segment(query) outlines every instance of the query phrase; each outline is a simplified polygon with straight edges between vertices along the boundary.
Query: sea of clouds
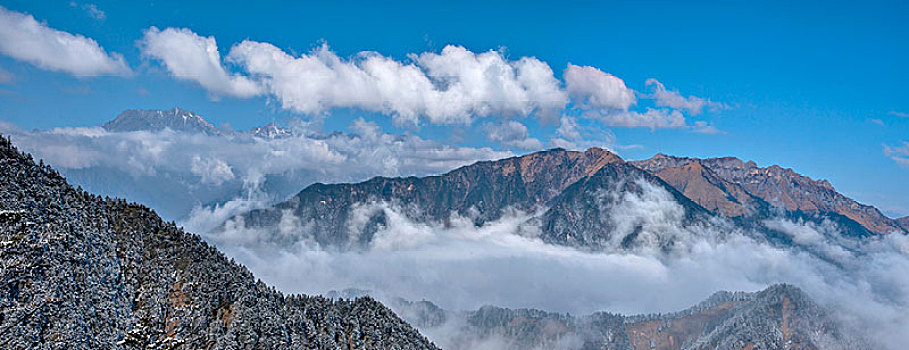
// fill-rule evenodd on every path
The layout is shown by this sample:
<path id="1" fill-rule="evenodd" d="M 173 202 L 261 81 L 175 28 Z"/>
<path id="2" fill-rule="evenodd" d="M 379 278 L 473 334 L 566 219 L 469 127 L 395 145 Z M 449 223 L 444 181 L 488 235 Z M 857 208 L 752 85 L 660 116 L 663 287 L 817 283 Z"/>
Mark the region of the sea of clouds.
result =
<path id="1" fill-rule="evenodd" d="M 148 204 L 166 217 L 203 236 L 250 269 L 263 280 L 288 293 L 320 294 L 350 288 L 369 290 L 380 298 L 427 299 L 449 310 L 473 310 L 485 305 L 587 314 L 601 310 L 626 314 L 678 311 L 693 305 L 719 290 L 755 291 L 783 281 L 800 287 L 821 304 L 834 308 L 836 318 L 887 348 L 897 349 L 909 341 L 909 272 L 909 237 L 894 234 L 860 241 L 843 238 L 835 224 L 799 222 L 779 218 L 766 221 L 764 225 L 787 234 L 796 245 L 781 249 L 733 226 L 683 227 L 684 209 L 658 186 L 641 186 L 647 191 L 637 194 L 606 193 L 602 196 L 623 196 L 622 204 L 610 209 L 617 228 L 645 225 L 643 236 L 655 243 L 670 238 L 679 242 L 670 253 L 644 245 L 630 252 L 616 249 L 592 253 L 542 242 L 527 223 L 536 213 L 515 212 L 478 228 L 469 218 L 455 217 L 445 225 L 412 221 L 395 203 L 368 203 L 362 212 L 384 211 L 388 222 L 366 250 L 340 251 L 311 244 L 306 237 L 307 223 L 287 214 L 278 230 L 265 232 L 236 225 L 229 230 L 206 234 L 234 215 L 283 200 L 310 183 L 360 181 L 375 175 L 397 176 L 435 174 L 479 160 L 502 158 L 512 154 L 491 149 L 451 146 L 414 136 L 385 134 L 373 123 L 359 119 L 350 127 L 351 133 L 323 134 L 298 125 L 292 138 L 265 139 L 242 135 L 210 136 L 169 131 L 113 133 L 100 128 L 63 128 L 44 131 L 23 131 L 5 123 L 0 129 L 20 147 L 57 168 L 73 182 L 95 193 L 120 196 Z M 443 337 L 451 333 L 425 330 L 427 334 Z"/>
<path id="2" fill-rule="evenodd" d="M 765 225 L 787 234 L 796 243 L 791 247 L 777 247 L 733 226 L 685 227 L 682 222 L 684 210 L 665 190 L 657 186 L 644 186 L 643 193 L 631 195 L 624 204 L 610 209 L 621 236 L 623 223 L 643 223 L 643 235 L 670 235 L 680 243 L 670 252 L 644 245 L 632 251 L 616 249 L 593 252 L 544 243 L 526 226 L 533 213 L 514 212 L 496 221 L 477 227 L 469 218 L 455 216 L 446 226 L 412 221 L 394 203 L 371 203 L 372 208 L 360 212 L 384 211 L 388 224 L 377 233 L 367 250 L 341 251 L 317 246 L 306 239 L 307 225 L 286 212 L 276 233 L 235 225 L 206 237 L 267 282 L 286 292 L 317 294 L 350 288 L 368 290 L 381 299 L 429 300 L 448 310 L 474 310 L 486 304 L 512 308 L 531 308 L 580 315 L 601 311 L 629 314 L 672 312 L 690 307 L 718 291 L 757 291 L 775 283 L 790 283 L 801 288 L 822 305 L 830 307 L 836 321 L 887 348 L 898 349 L 909 339 L 909 274 L 909 236 L 889 235 L 856 242 L 842 236 L 835 224 L 802 222 L 779 218 L 766 221 Z M 440 344 L 451 343 L 457 334 L 439 329 L 422 330 Z M 278 237 L 283 244 L 273 244 Z"/>

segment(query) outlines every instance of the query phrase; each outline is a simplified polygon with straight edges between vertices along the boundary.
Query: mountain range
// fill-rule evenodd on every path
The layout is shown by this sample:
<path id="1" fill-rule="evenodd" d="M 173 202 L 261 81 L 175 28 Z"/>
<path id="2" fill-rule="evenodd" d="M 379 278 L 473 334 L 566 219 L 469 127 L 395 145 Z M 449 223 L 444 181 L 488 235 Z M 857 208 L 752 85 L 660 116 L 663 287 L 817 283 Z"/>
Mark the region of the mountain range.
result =
<path id="1" fill-rule="evenodd" d="M 0 347 L 16 349 L 80 344 L 82 348 L 435 348 L 416 328 L 430 333 L 456 319 L 452 348 L 470 348 L 494 338 L 500 348 L 713 349 L 797 348 L 802 349 L 857 348 L 863 342 L 839 327 L 823 307 L 818 306 L 796 287 L 778 284 L 758 293 L 719 293 L 694 308 L 667 315 L 622 316 L 603 312 L 580 317 L 527 309 L 505 309 L 491 306 L 472 311 L 446 311 L 429 302 L 390 301 L 391 309 L 369 297 L 341 298 L 283 294 L 257 280 L 250 272 L 195 235 L 159 218 L 153 210 L 120 199 L 102 198 L 69 185 L 57 172 L 5 141 L 0 142 L 0 276 L 6 283 L 0 292 Z M 464 166 L 441 175 L 421 177 L 376 177 L 359 183 L 311 184 L 284 202 L 233 217 L 219 229 L 241 226 L 267 235 L 262 238 L 279 245 L 308 241 L 329 249 L 352 250 L 368 248 L 396 213 L 416 222 L 445 226 L 465 218 L 478 227 L 513 215 L 527 218 L 518 233 L 553 244 L 594 251 L 629 251 L 647 249 L 670 253 L 685 244 L 685 236 L 725 230 L 747 230 L 753 237 L 782 246 L 796 246 L 795 239 L 766 222 L 775 218 L 837 226 L 849 240 L 908 232 L 909 217 L 894 220 L 839 193 L 826 181 L 814 180 L 778 166 L 764 168 L 733 158 L 698 159 L 658 155 L 645 161 L 627 161 L 605 149 L 593 148 L 583 151 L 555 149 Z M 176 109 L 169 111 L 126 111 L 104 127 L 111 132 L 170 130 L 177 132 L 228 135 L 192 112 Z M 277 138 L 292 135 L 274 124 L 250 131 L 254 137 Z M 299 221 L 306 230 L 279 232 L 288 218 Z"/>
<path id="2" fill-rule="evenodd" d="M 688 309 L 671 313 L 626 316 L 604 312 L 575 316 L 532 309 L 509 309 L 492 306 L 484 306 L 477 310 L 456 312 L 445 310 L 428 301 L 415 302 L 398 299 L 390 304 L 406 320 L 428 334 L 445 331 L 447 336 L 441 346 L 462 349 L 482 348 L 515 349 L 704 349 L 864 349 L 863 340 L 840 330 L 838 325 L 831 320 L 826 310 L 816 304 L 798 288 L 780 283 L 754 293 L 734 292 L 717 292 L 706 300 Z"/>
<path id="3" fill-rule="evenodd" d="M 547 242 L 589 249 L 627 249 L 657 240 L 658 248 L 669 249 L 675 243 L 670 235 L 652 231 L 664 229 L 644 221 L 620 222 L 613 212 L 628 203 L 629 196 L 642 197 L 655 188 L 668 196 L 667 201 L 682 206 L 680 224 L 685 227 L 708 227 L 724 221 L 733 226 L 751 229 L 763 239 L 781 244 L 792 244 L 786 235 L 763 223 L 777 217 L 816 223 L 832 222 L 850 237 L 908 233 L 898 221 L 884 216 L 874 207 L 861 204 L 839 193 L 826 181 L 814 180 L 778 166 L 764 168 L 731 157 L 702 159 L 672 157 L 660 154 L 648 160 L 627 162 L 608 150 L 593 148 L 583 152 L 555 149 L 494 161 L 477 162 L 438 176 L 393 178 L 379 177 L 353 184 L 312 184 L 286 201 L 232 218 L 231 223 L 264 230 L 274 229 L 287 214 L 305 224 L 317 223 L 303 237 L 295 236 L 287 239 L 310 241 L 321 245 L 345 249 L 368 246 L 377 231 L 387 226 L 387 211 L 368 209 L 372 203 L 390 203 L 410 219 L 419 222 L 443 224 L 454 215 L 470 218 L 478 227 L 515 210 L 537 214 L 525 226 L 539 229 L 533 233 Z"/>
<path id="4" fill-rule="evenodd" d="M 118 199 L 102 198 L 73 187 L 49 166 L 35 163 L 29 154 L 19 152 L 7 139 L 1 139 L 0 152 L 0 277 L 5 281 L 0 298 L 0 347 L 12 349 L 40 348 L 129 349 L 269 348 L 432 349 L 434 345 L 383 305 L 368 297 L 330 299 L 318 296 L 284 295 L 259 281 L 246 270 L 196 236 L 158 218 L 152 210 Z M 428 302 L 395 301 L 393 306 L 413 324 L 430 331 L 455 319 L 459 321 L 449 347 L 469 349 L 482 343 L 505 349 L 534 348 L 631 349 L 736 349 L 783 348 L 804 349 L 855 348 L 862 345 L 838 328 L 825 312 L 796 287 L 778 284 L 758 293 L 719 293 L 691 309 L 664 315 L 621 316 L 604 312 L 578 317 L 527 309 L 506 309 L 490 306 L 467 312 L 447 312 Z M 563 158 L 590 170 L 616 158 L 598 150 Z M 566 182 L 566 177 L 538 176 L 555 184 Z M 571 176 L 583 178 L 593 176 L 579 171 Z"/>
<path id="5" fill-rule="evenodd" d="M 111 132 L 158 131 L 168 129 L 176 132 L 195 133 L 210 135 L 247 134 L 257 137 L 274 139 L 292 135 L 292 130 L 278 126 L 273 122 L 261 127 L 255 127 L 246 132 L 234 132 L 216 127 L 199 115 L 191 111 L 175 107 L 168 110 L 155 110 L 133 109 L 123 111 L 112 120 L 103 125 L 104 129 Z"/>

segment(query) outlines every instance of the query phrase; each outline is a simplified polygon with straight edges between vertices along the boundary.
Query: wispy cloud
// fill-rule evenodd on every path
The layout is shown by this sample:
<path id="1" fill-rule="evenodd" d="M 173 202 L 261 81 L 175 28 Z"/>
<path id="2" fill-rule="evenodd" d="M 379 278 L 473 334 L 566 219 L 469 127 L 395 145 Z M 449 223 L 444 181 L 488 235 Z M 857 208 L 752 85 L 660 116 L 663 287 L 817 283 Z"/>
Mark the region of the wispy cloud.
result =
<path id="1" fill-rule="evenodd" d="M 719 129 L 715 125 L 711 125 L 704 121 L 696 121 L 692 128 L 692 132 L 698 133 L 709 134 L 724 134 L 725 132 Z"/>
<path id="2" fill-rule="evenodd" d="M 896 111 L 892 111 L 888 112 L 888 115 L 894 116 L 902 118 L 909 118 L 909 113 Z"/>
<path id="3" fill-rule="evenodd" d="M 516 121 L 511 120 L 500 123 L 489 123 L 484 126 L 484 129 L 487 133 L 487 138 L 492 141 L 498 142 L 508 147 L 523 150 L 540 150 L 543 146 L 542 142 L 538 139 L 529 136 L 529 132 L 526 126 Z"/>
<path id="4" fill-rule="evenodd" d="M 581 125 L 576 117 L 568 116 L 561 116 L 559 126 L 554 135 L 549 141 L 549 146 L 563 148 L 571 150 L 583 150 L 593 147 L 597 147 L 607 149 L 619 148 L 622 146 L 617 144 L 616 137 L 611 131 L 607 129 Z"/>
<path id="5" fill-rule="evenodd" d="M 76 7 L 80 8 L 90 17 L 96 20 L 100 21 L 104 21 L 106 18 L 106 13 L 97 7 L 97 5 L 90 3 L 85 3 L 81 5 L 74 1 L 72 1 L 68 4 L 72 7 Z"/>
<path id="6" fill-rule="evenodd" d="M 899 165 L 905 167 L 909 167 L 909 142 L 903 141 L 902 145 L 896 146 L 890 146 L 886 144 L 883 145 L 884 155 L 888 157 L 894 161 Z"/>
<path id="7" fill-rule="evenodd" d="M 107 52 L 93 39 L 80 35 L 57 30 L 49 27 L 46 23 L 38 22 L 33 16 L 9 10 L 0 5 L 0 52 L 17 60 L 27 62 L 43 69 L 66 72 L 75 76 L 130 75 L 131 71 L 121 54 Z"/>
<path id="8" fill-rule="evenodd" d="M 654 99 L 657 106 L 663 107 L 667 107 L 679 110 L 685 110 L 692 115 L 697 115 L 703 112 L 705 107 L 714 111 L 729 108 L 725 104 L 714 102 L 707 99 L 691 95 L 687 97 L 684 96 L 676 90 L 668 90 L 662 83 L 655 79 L 651 78 L 646 81 L 646 85 L 651 87 L 652 91 L 650 97 Z"/>
<path id="9" fill-rule="evenodd" d="M 0 84 L 11 84 L 14 80 L 14 75 L 10 72 L 0 67 Z"/>
<path id="10" fill-rule="evenodd" d="M 647 108 L 644 112 L 633 111 L 629 110 L 594 110 L 583 113 L 581 117 L 597 119 L 607 126 L 622 127 L 645 127 L 654 129 L 659 128 L 682 128 L 686 126 L 686 121 L 684 116 L 681 111 L 661 108 Z"/>

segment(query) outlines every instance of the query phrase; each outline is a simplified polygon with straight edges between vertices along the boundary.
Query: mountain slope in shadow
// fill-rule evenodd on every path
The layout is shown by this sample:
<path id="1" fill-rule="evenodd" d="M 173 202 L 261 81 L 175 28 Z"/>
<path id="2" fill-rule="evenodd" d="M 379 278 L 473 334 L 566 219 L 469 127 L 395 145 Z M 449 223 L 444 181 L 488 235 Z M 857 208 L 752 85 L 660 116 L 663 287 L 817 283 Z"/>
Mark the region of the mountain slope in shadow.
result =
<path id="1" fill-rule="evenodd" d="M 163 221 L 152 210 L 117 199 L 101 198 L 72 187 L 52 168 L 34 162 L 30 155 L 20 152 L 5 138 L 0 143 L 0 278 L 0 349 L 64 348 L 71 349 L 229 349 L 252 348 L 273 349 L 288 348 L 337 349 L 432 349 L 434 345 L 380 303 L 370 298 L 337 301 L 317 296 L 283 295 L 255 278 L 248 270 L 229 259 L 196 236 Z"/>

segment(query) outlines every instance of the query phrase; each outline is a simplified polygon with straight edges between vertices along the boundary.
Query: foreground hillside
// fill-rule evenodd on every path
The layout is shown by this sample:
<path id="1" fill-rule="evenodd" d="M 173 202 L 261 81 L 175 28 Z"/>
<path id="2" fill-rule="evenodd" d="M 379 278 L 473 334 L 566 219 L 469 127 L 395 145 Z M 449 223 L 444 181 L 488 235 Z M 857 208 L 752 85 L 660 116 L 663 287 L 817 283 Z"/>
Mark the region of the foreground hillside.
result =
<path id="1" fill-rule="evenodd" d="M 163 221 L 152 210 L 115 199 L 100 198 L 71 187 L 58 173 L 15 148 L 5 138 L 0 143 L 0 280 L 0 349 L 64 348 L 107 349 L 205 349 L 273 348 L 416 349 L 435 348 L 432 344 L 383 305 L 369 298 L 334 301 L 322 297 L 286 296 L 257 280 L 244 268 L 230 260 L 196 236 Z"/>

